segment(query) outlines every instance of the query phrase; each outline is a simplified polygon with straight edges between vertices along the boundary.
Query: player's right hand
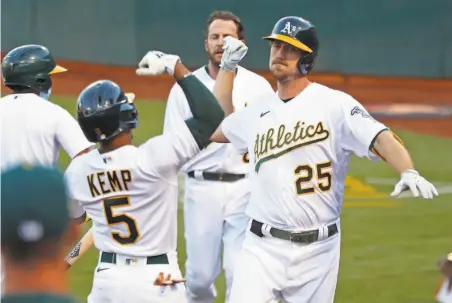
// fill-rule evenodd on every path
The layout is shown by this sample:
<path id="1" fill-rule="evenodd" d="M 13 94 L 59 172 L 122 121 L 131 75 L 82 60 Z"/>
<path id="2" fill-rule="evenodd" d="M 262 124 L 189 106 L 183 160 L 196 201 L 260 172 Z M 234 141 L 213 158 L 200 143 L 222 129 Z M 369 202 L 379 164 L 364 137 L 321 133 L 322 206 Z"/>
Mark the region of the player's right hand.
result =
<path id="1" fill-rule="evenodd" d="M 166 54 L 160 51 L 154 51 L 149 51 L 141 60 L 138 65 L 139 68 L 136 70 L 136 74 L 142 76 L 152 76 L 161 74 L 165 72 L 170 73 L 168 74 L 173 75 L 175 66 L 177 62 L 180 62 L 180 57 L 176 55 Z"/>
<path id="2" fill-rule="evenodd" d="M 248 51 L 248 47 L 242 41 L 235 38 L 231 36 L 224 37 L 223 51 L 224 50 L 220 65 L 221 68 L 229 71 L 234 72 L 236 68 L 239 63 L 244 57 Z"/>
<path id="3" fill-rule="evenodd" d="M 420 176 L 418 172 L 414 170 L 408 170 L 402 173 L 400 181 L 396 184 L 394 190 L 391 194 L 392 197 L 396 197 L 400 195 L 404 190 L 410 189 L 414 197 L 418 197 L 420 193 L 424 199 L 432 199 L 435 195 L 438 196 L 438 192 L 434 185 L 421 176 Z"/>

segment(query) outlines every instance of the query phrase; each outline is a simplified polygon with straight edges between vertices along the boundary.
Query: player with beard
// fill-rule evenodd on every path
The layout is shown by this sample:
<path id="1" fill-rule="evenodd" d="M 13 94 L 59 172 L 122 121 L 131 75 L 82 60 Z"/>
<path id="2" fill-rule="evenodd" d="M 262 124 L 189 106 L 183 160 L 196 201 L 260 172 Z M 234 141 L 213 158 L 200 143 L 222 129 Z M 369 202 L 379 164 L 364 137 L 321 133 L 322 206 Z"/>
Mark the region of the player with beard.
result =
<path id="1" fill-rule="evenodd" d="M 391 196 L 396 197 L 406 190 L 410 190 L 413 196 L 431 200 L 438 195 L 436 188 L 416 171 L 411 156 L 398 137 L 386 126 L 372 117 L 361 103 L 350 95 L 309 80 L 309 74 L 313 69 L 319 49 L 319 43 L 315 26 L 308 20 L 294 16 L 286 16 L 277 21 L 270 35 L 263 38 L 270 41 L 269 69 L 277 82 L 277 93 L 260 96 L 259 101 L 239 112 L 230 113 L 232 100 L 224 99 L 232 89 L 230 85 L 233 74 L 222 69 L 218 76 L 215 93 L 224 110 L 226 117 L 217 131 L 210 139 L 215 142 L 230 143 L 240 151 L 249 151 L 251 196 L 246 212 L 251 220 L 236 263 L 229 303 L 260 302 L 333 303 L 339 270 L 342 231 L 340 219 L 344 195 L 344 185 L 352 154 L 375 161 L 381 158 L 400 176 L 400 181 L 396 183 Z"/>
<path id="2" fill-rule="evenodd" d="M 221 263 L 221 249 L 223 243 L 223 266 L 226 277 L 226 298 L 228 296 L 232 281 L 233 264 L 242 243 L 248 219 L 244 212 L 249 200 L 250 192 L 248 176 L 248 153 L 240 154 L 229 144 L 212 143 L 181 169 L 187 176 L 185 183 L 184 210 L 185 235 L 187 254 L 186 271 L 188 302 L 213 302 L 216 296 L 214 282 L 220 273 Z M 243 109 L 250 100 L 256 100 L 258 95 L 266 92 L 275 93 L 266 79 L 240 66 L 226 66 L 222 64 L 225 37 L 229 36 L 245 41 L 245 31 L 241 20 L 229 11 L 215 11 L 209 16 L 206 25 L 205 48 L 209 63 L 192 73 L 210 90 L 214 88 L 220 68 L 236 72 L 233 81 L 233 106 L 236 111 Z M 187 101 L 179 85 L 175 84 L 172 88 L 168 98 L 164 124 L 164 132 L 174 131 L 181 122 L 192 117 Z"/>

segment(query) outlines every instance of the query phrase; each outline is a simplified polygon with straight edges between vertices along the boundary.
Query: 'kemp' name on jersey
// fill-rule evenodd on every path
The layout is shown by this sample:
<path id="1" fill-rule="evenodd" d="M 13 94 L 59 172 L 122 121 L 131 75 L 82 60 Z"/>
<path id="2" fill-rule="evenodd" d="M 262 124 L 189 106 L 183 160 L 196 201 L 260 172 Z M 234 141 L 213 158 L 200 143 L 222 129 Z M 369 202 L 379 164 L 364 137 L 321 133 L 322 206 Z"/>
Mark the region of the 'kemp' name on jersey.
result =
<path id="1" fill-rule="evenodd" d="M 312 144 L 326 140 L 329 136 L 329 131 L 324 126 L 322 122 L 318 122 L 317 125 L 309 125 L 305 126 L 305 122 L 298 121 L 292 131 L 286 131 L 286 127 L 284 124 L 280 125 L 277 132 L 276 132 L 274 128 L 270 128 L 267 132 L 261 135 L 257 134 L 254 146 L 255 171 L 258 172 L 261 165 L 265 162 L 279 157 L 287 153 L 299 148 Z M 279 152 L 271 154 L 265 157 L 261 157 L 274 150 L 279 148 Z"/>
<path id="2" fill-rule="evenodd" d="M 105 195 L 114 192 L 129 190 L 128 184 L 132 181 L 132 177 L 130 169 L 124 169 L 120 170 L 103 171 L 91 174 L 87 176 L 87 179 L 91 194 L 93 198 L 101 195 Z"/>

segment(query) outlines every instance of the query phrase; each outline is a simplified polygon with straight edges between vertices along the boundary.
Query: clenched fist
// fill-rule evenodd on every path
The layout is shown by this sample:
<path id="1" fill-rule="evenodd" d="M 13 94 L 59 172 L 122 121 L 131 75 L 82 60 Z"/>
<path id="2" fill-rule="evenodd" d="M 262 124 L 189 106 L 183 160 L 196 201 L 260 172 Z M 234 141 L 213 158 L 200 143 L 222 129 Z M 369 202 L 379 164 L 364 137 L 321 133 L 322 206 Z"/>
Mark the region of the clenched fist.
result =
<path id="1" fill-rule="evenodd" d="M 223 51 L 224 50 L 220 65 L 220 68 L 233 72 L 237 67 L 239 63 L 245 56 L 248 50 L 248 48 L 242 41 L 230 36 L 226 36 L 224 39 Z"/>
<path id="2" fill-rule="evenodd" d="M 177 62 L 181 62 L 179 56 L 170 54 L 166 54 L 160 51 L 153 50 L 155 51 L 149 51 L 141 60 L 138 65 L 139 68 L 136 70 L 136 74 L 142 76 L 149 76 L 158 75 L 166 72 L 171 75 L 173 75 L 175 66 Z"/>

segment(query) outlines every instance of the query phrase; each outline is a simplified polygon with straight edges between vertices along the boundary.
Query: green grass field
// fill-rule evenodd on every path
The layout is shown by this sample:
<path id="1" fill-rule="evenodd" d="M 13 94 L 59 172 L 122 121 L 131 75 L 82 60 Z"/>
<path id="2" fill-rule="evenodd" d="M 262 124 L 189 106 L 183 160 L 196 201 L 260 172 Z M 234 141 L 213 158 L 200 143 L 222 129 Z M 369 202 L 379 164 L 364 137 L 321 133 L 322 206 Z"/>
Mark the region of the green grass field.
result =
<path id="1" fill-rule="evenodd" d="M 433 201 L 409 198 L 389 199 L 388 196 L 392 189 L 391 179 L 397 179 L 397 175 L 383 163 L 373 163 L 354 157 L 350 169 L 351 178 L 347 188 L 342 220 L 343 237 L 339 281 L 335 302 L 344 303 L 409 303 L 434 302 L 433 294 L 438 285 L 440 277 L 435 264 L 437 259 L 452 249 L 452 234 L 451 230 L 452 206 L 451 196 L 446 193 Z M 414 134 L 406 131 L 395 130 L 403 140 L 411 152 L 418 170 L 428 179 L 437 183 L 440 191 L 452 191 L 452 165 L 447 156 L 452 149 L 452 140 L 430 136 Z M 144 140 L 161 133 L 163 122 L 164 102 L 137 102 L 140 122 L 135 134 L 135 144 L 141 144 Z M 71 288 L 76 297 L 85 302 L 90 290 L 93 271 L 96 261 L 97 253 L 94 249 L 71 269 Z M 68 109 L 73 115 L 75 108 L 75 98 L 63 97 L 52 97 L 53 101 Z M 182 230 L 179 229 L 179 259 L 184 272 L 185 250 Z M 217 282 L 220 292 L 217 302 L 224 302 L 224 280 L 220 277 Z M 68 164 L 68 157 L 62 153 L 60 164 L 63 169 Z M 179 228 L 182 228 L 182 216 L 180 216 Z M 375 185 L 369 178 L 378 179 Z"/>

